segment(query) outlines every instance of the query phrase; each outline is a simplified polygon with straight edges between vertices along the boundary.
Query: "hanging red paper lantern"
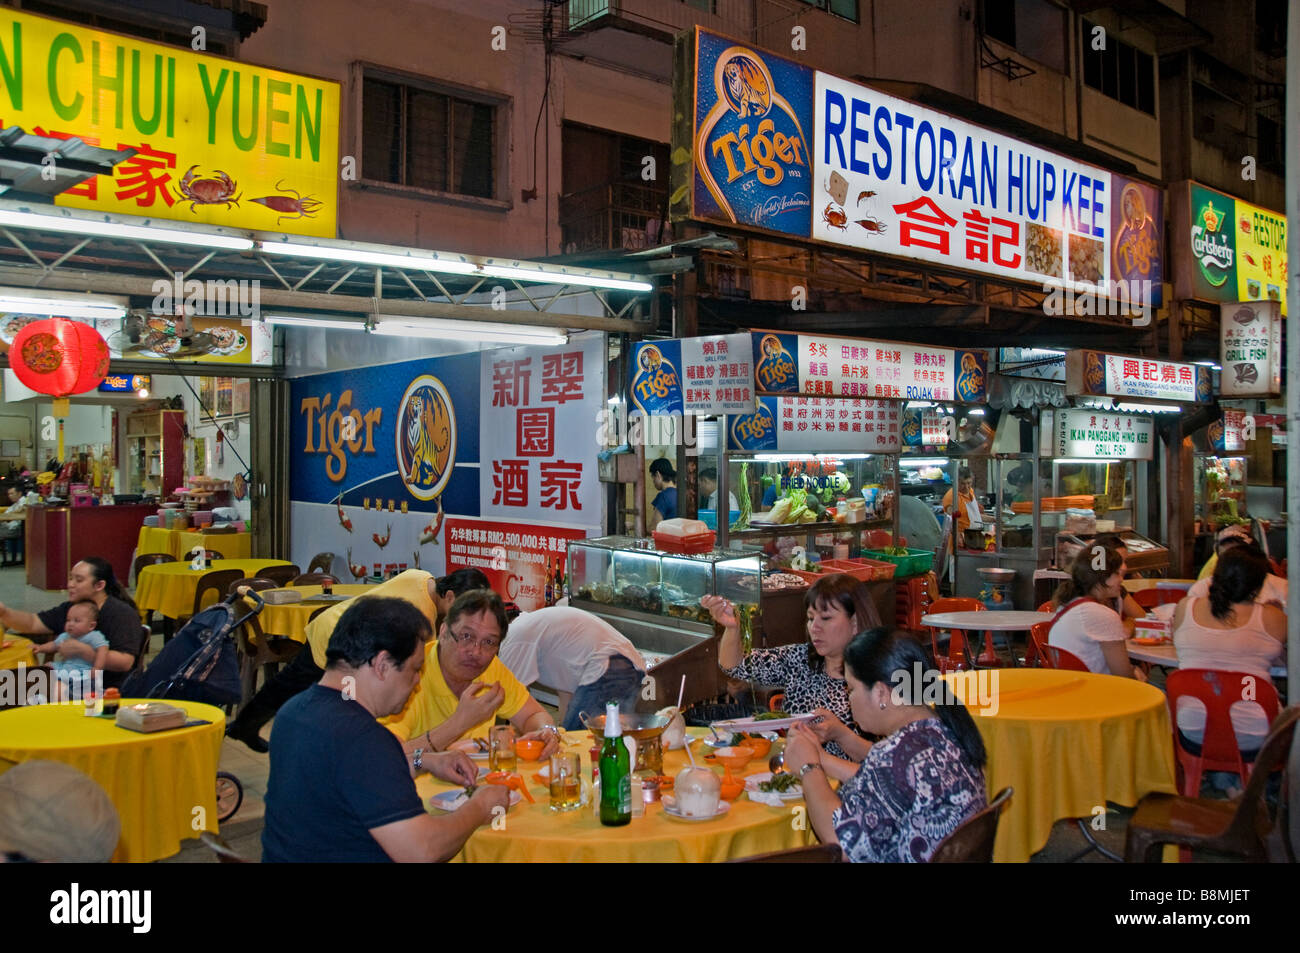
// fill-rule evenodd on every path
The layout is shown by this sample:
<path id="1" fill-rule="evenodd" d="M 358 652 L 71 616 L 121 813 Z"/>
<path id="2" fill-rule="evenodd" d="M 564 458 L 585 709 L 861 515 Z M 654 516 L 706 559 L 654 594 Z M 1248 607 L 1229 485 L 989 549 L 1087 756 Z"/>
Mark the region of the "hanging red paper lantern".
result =
<path id="1" fill-rule="evenodd" d="M 109 349 L 103 337 L 89 324 L 57 317 L 35 322 L 24 327 L 16 336 L 9 350 L 11 368 L 22 383 L 32 390 L 59 398 L 94 390 L 106 378 L 110 360 Z"/>

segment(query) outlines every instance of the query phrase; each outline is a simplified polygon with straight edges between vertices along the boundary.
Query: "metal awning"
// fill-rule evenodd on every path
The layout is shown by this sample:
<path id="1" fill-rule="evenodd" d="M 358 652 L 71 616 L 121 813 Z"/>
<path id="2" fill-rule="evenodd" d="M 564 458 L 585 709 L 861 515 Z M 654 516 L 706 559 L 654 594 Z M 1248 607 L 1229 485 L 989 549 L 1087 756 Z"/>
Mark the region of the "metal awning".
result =
<path id="1" fill-rule="evenodd" d="M 321 239 L 92 212 L 0 199 L 0 284 L 25 288 L 137 296 L 142 307 L 152 300 L 159 279 L 259 281 L 260 310 L 355 317 L 384 314 L 407 318 L 449 319 L 642 334 L 650 327 L 644 304 L 655 281 L 637 274 L 580 266 Z M 494 309 L 491 291 L 503 287 L 517 307 Z M 563 310 L 581 296 L 585 305 L 599 301 L 599 315 Z"/>

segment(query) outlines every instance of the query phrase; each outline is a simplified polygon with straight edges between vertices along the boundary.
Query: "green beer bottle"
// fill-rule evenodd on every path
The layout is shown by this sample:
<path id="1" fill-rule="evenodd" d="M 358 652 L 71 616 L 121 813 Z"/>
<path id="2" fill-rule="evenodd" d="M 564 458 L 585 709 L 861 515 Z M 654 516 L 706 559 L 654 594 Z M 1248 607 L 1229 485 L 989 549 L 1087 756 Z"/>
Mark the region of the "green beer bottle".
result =
<path id="1" fill-rule="evenodd" d="M 620 826 L 628 824 L 631 818 L 631 768 L 629 752 L 623 741 L 618 702 L 611 702 L 606 705 L 605 738 L 600 754 L 599 764 L 601 785 L 600 820 L 604 826 Z"/>

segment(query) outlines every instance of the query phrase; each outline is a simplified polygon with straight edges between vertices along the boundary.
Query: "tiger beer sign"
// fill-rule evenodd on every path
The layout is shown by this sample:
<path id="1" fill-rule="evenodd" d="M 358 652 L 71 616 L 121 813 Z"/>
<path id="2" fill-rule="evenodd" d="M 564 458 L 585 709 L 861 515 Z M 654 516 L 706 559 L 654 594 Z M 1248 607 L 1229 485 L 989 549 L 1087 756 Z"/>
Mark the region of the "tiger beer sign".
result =
<path id="1" fill-rule="evenodd" d="M 135 152 L 107 174 L 97 175 L 64 191 L 54 199 L 59 206 L 249 229 L 335 237 L 337 208 L 339 84 L 183 50 L 0 8 L 0 126 L 54 139 L 75 139 L 102 149 Z"/>

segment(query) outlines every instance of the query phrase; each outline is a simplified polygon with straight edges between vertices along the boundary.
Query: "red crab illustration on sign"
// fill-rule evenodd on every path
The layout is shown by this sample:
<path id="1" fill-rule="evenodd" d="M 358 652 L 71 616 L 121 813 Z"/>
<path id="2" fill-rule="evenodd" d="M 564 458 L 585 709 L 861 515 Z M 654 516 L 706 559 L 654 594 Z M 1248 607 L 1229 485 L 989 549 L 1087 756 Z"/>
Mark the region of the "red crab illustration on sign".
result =
<path id="1" fill-rule="evenodd" d="M 196 177 L 194 173 L 198 165 L 190 166 L 177 187 L 183 201 L 188 201 L 191 205 L 191 211 L 196 212 L 196 205 L 212 205 L 221 204 L 229 208 L 232 204 L 237 207 L 242 194 L 236 196 L 237 185 L 225 171 L 216 170 L 211 177 Z"/>

